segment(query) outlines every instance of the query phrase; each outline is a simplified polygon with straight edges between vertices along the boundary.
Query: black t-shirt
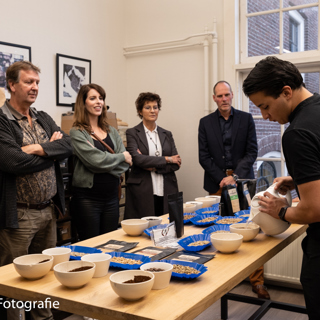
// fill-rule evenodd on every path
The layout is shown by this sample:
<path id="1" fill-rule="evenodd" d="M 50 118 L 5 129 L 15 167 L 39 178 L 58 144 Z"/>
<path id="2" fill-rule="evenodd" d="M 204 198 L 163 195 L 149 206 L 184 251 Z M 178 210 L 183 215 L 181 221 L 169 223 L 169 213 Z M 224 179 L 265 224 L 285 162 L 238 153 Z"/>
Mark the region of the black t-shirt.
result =
<path id="1" fill-rule="evenodd" d="M 320 94 L 314 94 L 314 95 L 301 102 L 289 116 L 290 125 L 286 130 L 282 138 L 283 150 L 286 161 L 287 168 L 290 175 L 293 179 L 296 185 L 298 185 L 316 180 L 320 180 L 320 127 L 319 123 L 320 115 Z M 309 226 L 320 228 L 320 223 L 314 223 Z"/>
<path id="2" fill-rule="evenodd" d="M 102 173 L 94 173 L 93 186 L 92 188 L 86 188 L 74 187 L 74 190 L 77 195 L 77 197 L 86 198 L 97 200 L 103 200 L 107 201 L 113 199 L 114 197 L 118 197 L 118 186 L 120 182 L 118 177 L 112 175 L 106 172 Z M 98 141 L 93 139 L 95 147 L 101 151 L 108 152 L 106 147 Z M 114 150 L 114 145 L 109 135 L 103 141 L 108 144 Z"/>

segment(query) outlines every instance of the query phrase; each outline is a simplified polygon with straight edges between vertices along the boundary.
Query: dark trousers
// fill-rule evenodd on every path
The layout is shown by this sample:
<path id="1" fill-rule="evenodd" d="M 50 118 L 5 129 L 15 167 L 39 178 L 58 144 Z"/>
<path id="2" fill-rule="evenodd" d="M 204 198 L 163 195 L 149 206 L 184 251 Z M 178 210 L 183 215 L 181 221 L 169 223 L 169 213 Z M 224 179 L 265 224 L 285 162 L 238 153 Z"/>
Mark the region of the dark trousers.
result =
<path id="1" fill-rule="evenodd" d="M 75 224 L 78 234 L 80 241 L 85 240 L 117 229 L 119 221 L 119 200 L 117 196 L 112 199 L 107 201 L 101 200 L 95 200 L 83 198 L 78 198 L 75 196 L 72 200 L 72 219 L 74 220 Z"/>
<path id="2" fill-rule="evenodd" d="M 319 295 L 318 291 L 320 287 L 320 236 L 312 237 L 311 238 L 308 234 L 303 240 L 302 244 L 303 254 L 302 268 L 300 278 L 301 283 L 303 287 L 304 294 L 307 312 L 310 320 L 319 320 L 320 318 Z"/>
<path id="3" fill-rule="evenodd" d="M 158 196 L 154 195 L 154 208 L 155 216 L 160 216 L 164 214 L 163 212 L 164 204 L 163 206 L 164 197 L 160 196 Z"/>

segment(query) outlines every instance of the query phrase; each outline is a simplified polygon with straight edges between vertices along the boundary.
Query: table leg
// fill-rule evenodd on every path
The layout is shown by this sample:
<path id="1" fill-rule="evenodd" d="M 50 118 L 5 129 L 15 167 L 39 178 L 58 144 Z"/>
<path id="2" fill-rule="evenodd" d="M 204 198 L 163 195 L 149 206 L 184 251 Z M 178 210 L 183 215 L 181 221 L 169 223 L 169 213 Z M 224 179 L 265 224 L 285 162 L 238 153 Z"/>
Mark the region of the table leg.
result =
<path id="1" fill-rule="evenodd" d="M 221 297 L 220 302 L 221 300 L 221 319 L 223 320 L 227 320 L 228 318 L 228 300 L 227 295 L 223 295 L 225 296 Z"/>

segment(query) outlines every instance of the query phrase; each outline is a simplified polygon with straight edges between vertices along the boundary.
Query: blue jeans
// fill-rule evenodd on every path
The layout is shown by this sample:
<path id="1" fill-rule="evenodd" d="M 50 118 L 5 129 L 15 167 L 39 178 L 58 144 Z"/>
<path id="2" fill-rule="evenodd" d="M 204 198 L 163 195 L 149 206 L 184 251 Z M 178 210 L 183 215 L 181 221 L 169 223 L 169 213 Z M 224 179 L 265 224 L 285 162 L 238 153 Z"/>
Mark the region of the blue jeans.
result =
<path id="1" fill-rule="evenodd" d="M 75 195 L 72 200 L 72 219 L 74 219 L 75 224 L 78 234 L 80 241 L 85 240 L 117 229 L 119 221 L 119 203 L 118 196 L 112 199 L 107 201 L 103 200 L 96 200 L 83 198 L 79 198 Z"/>

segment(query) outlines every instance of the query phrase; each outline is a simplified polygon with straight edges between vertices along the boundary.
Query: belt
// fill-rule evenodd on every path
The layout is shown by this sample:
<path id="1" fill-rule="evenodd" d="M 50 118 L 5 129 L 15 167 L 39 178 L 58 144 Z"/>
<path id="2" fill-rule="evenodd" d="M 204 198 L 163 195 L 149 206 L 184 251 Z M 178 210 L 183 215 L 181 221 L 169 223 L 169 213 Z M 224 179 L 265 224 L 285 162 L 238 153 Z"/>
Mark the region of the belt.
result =
<path id="1" fill-rule="evenodd" d="M 233 174 L 234 170 L 232 169 L 226 169 L 226 174 L 227 176 L 231 176 Z"/>
<path id="2" fill-rule="evenodd" d="M 17 203 L 17 208 L 25 208 L 29 209 L 42 210 L 46 208 L 50 205 L 52 204 L 52 200 L 50 200 L 36 204 L 24 203 Z"/>

